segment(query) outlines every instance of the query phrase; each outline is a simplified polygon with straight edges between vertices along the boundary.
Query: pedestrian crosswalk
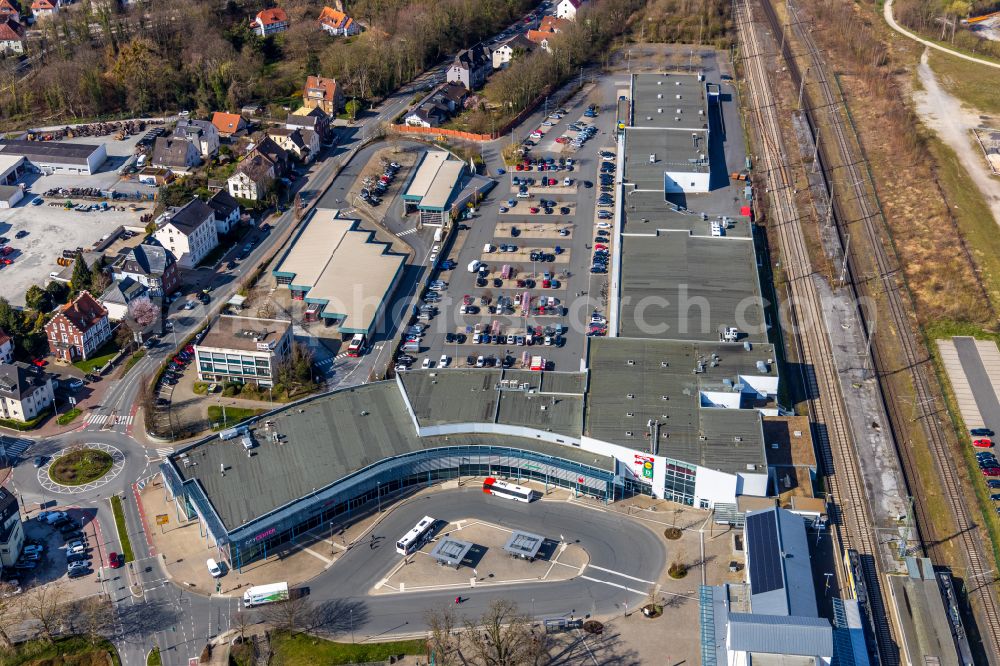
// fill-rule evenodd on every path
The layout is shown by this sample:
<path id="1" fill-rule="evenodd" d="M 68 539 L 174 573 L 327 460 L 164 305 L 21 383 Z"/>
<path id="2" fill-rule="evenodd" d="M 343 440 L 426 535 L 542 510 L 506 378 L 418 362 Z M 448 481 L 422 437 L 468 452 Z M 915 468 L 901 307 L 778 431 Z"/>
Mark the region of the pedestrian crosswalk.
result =
<path id="1" fill-rule="evenodd" d="M 5 454 L 8 458 L 19 457 L 30 447 L 33 442 L 29 439 L 23 438 L 0 436 L 0 453 Z"/>
<path id="2" fill-rule="evenodd" d="M 132 415 L 117 415 L 89 413 L 84 421 L 88 424 L 101 425 L 131 425 L 134 418 Z"/>
<path id="3" fill-rule="evenodd" d="M 165 458 L 173 453 L 173 448 L 167 447 L 157 448 L 156 451 L 158 458 Z"/>
<path id="4" fill-rule="evenodd" d="M 412 228 L 410 229 L 404 230 L 394 234 L 398 237 L 402 238 L 402 237 L 416 233 L 417 229 L 416 228 Z"/>

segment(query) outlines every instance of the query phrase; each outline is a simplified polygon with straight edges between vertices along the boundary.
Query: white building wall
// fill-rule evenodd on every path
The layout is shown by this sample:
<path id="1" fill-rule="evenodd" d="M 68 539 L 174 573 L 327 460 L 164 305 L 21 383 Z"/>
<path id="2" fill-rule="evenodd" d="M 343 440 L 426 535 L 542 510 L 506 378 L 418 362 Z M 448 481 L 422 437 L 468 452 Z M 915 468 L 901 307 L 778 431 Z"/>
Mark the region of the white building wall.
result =
<path id="1" fill-rule="evenodd" d="M 750 495 L 763 497 L 768 496 L 768 482 L 769 476 L 766 469 L 761 473 L 741 473 L 737 475 L 737 494 L 742 495 Z"/>
<path id="2" fill-rule="evenodd" d="M 702 467 L 698 467 L 695 483 L 695 507 L 702 501 L 707 501 L 710 507 L 718 502 L 727 503 L 735 503 L 738 492 L 738 479 L 736 475 Z"/>

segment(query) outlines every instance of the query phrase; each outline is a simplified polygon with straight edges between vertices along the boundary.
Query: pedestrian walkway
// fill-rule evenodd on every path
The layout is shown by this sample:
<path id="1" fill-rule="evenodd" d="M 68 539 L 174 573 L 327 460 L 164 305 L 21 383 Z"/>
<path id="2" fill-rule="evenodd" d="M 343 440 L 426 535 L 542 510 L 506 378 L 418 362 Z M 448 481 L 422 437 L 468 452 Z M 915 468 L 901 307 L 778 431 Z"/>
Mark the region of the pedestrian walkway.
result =
<path id="1" fill-rule="evenodd" d="M 16 457 L 21 457 L 24 452 L 30 447 L 34 440 L 16 437 L 0 436 L 0 452 L 9 459 Z"/>
<path id="2" fill-rule="evenodd" d="M 396 236 L 401 238 L 405 236 L 413 234 L 417 232 L 417 228 L 413 228 L 405 230 L 395 233 Z"/>
<path id="3" fill-rule="evenodd" d="M 96 425 L 131 425 L 134 419 L 134 415 L 120 415 L 93 413 L 88 413 L 85 418 L 85 423 Z"/>

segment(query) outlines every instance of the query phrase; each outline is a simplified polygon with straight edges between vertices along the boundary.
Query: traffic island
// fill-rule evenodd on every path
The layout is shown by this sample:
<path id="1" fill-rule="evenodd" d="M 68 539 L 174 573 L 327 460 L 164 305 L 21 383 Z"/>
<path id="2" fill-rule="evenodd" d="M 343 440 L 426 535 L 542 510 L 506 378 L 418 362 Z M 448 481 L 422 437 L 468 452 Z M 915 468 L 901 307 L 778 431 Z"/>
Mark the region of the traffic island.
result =
<path id="1" fill-rule="evenodd" d="M 48 472 L 50 479 L 56 483 L 66 486 L 77 486 L 92 482 L 104 476 L 112 467 L 114 463 L 113 458 L 108 452 L 89 448 L 78 448 L 70 451 L 54 460 L 49 467 Z"/>
<path id="2" fill-rule="evenodd" d="M 439 530 L 433 539 L 404 559 L 383 579 L 374 586 L 372 594 L 394 594 L 419 591 L 450 589 L 465 589 L 523 582 L 528 583 L 564 581 L 579 575 L 586 569 L 589 559 L 585 550 L 580 546 L 542 537 L 541 545 L 530 558 L 511 555 L 511 549 L 505 549 L 515 531 L 507 528 L 473 519 L 454 521 Z M 471 544 L 471 548 L 462 554 L 460 564 L 449 561 L 442 564 L 441 553 L 434 553 L 438 546 L 447 542 Z"/>

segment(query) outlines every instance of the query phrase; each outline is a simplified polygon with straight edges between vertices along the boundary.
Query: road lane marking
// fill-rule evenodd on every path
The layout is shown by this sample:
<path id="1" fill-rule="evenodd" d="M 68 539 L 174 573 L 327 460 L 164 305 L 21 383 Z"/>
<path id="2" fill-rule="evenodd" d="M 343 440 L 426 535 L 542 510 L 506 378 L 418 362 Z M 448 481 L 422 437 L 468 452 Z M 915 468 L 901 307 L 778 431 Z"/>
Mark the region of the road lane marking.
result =
<path id="1" fill-rule="evenodd" d="M 655 582 L 641 579 L 619 572 L 594 565 L 588 565 L 588 568 L 593 569 L 638 582 L 652 585 L 656 584 Z"/>
<path id="2" fill-rule="evenodd" d="M 317 552 L 310 548 L 304 548 L 303 551 L 313 556 L 327 564 L 330 564 L 334 561 Z"/>
<path id="3" fill-rule="evenodd" d="M 643 595 L 648 593 L 648 590 L 639 590 L 627 587 L 627 586 L 598 579 L 586 576 L 580 576 L 581 579 L 603 584 L 624 590 L 630 592 Z"/>

